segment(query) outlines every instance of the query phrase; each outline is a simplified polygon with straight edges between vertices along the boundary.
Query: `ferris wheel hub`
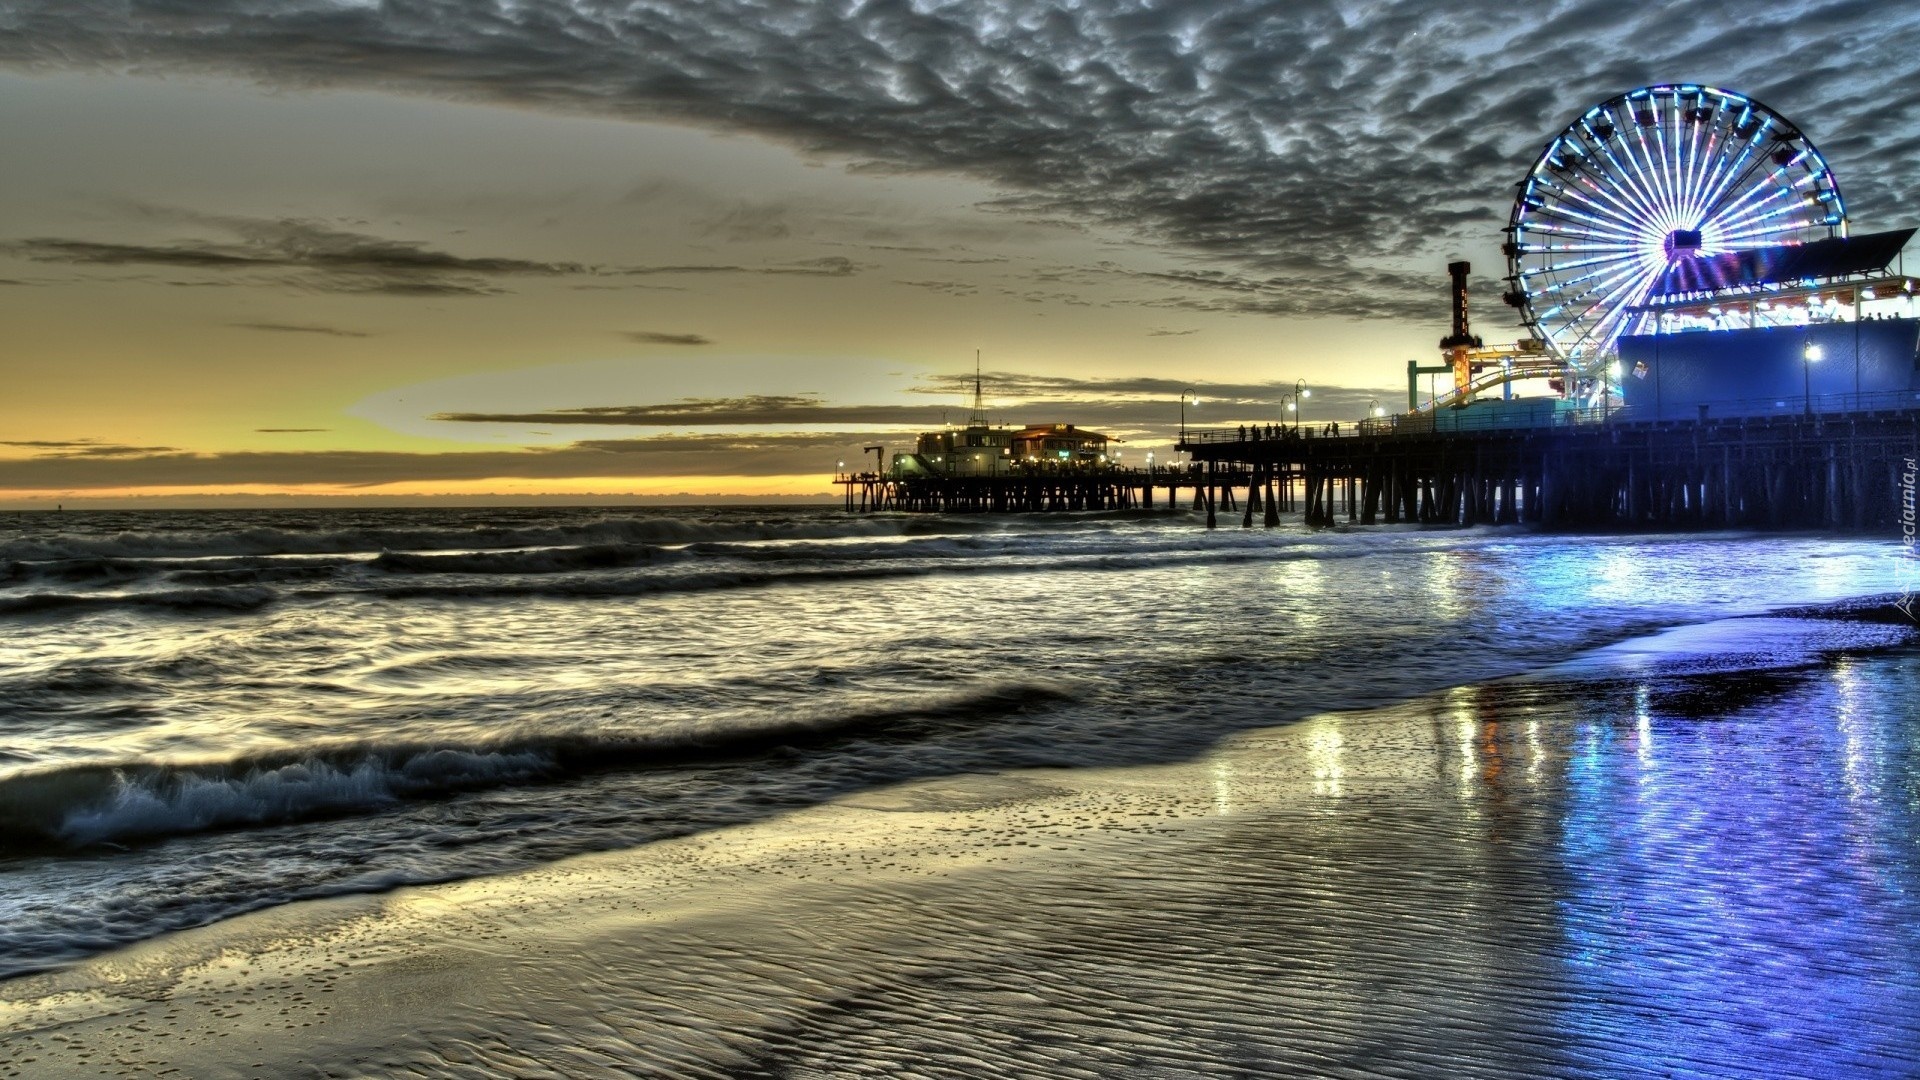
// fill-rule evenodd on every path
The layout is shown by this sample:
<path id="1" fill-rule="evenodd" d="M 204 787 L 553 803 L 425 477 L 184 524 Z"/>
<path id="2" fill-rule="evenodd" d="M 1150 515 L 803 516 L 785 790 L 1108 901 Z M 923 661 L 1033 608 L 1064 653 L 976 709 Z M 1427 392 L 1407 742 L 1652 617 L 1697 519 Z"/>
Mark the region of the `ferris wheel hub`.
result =
<path id="1" fill-rule="evenodd" d="M 1687 230 L 1677 229 L 1668 233 L 1663 243 L 1664 253 L 1669 261 L 1698 255 L 1703 245 L 1702 232 L 1698 230 Z"/>

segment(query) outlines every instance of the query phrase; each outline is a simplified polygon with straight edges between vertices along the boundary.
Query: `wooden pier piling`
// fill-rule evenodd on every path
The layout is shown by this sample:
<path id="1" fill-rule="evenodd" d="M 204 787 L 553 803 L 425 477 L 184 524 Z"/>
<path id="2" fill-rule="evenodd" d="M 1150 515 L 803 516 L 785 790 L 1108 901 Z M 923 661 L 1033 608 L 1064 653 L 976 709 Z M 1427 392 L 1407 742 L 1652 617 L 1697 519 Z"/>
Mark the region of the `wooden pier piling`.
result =
<path id="1" fill-rule="evenodd" d="M 1363 424 L 1342 435 L 1251 440 L 1230 431 L 1193 432 L 1177 447 L 1191 455 L 1189 465 L 1142 470 L 1113 467 L 1023 471 L 987 476 L 895 476 L 872 472 L 836 476 L 848 511 L 981 512 L 1021 513 L 1152 509 L 1162 488 L 1168 512 L 1186 504 L 1214 529 L 1221 513 L 1240 511 L 1241 527 L 1276 526 L 1290 513 L 1312 527 L 1337 524 L 1534 525 L 1555 528 L 1749 528 L 1871 530 L 1897 522 L 1901 507 L 1900 478 L 1920 446 L 1920 401 L 1905 406 L 1843 413 L 1629 422 L 1614 421 L 1476 431 L 1438 431 L 1416 425 Z"/>
<path id="2" fill-rule="evenodd" d="M 1196 432 L 1178 447 L 1212 468 L 1242 468 L 1281 476 L 1283 506 L 1294 477 L 1299 477 L 1304 523 L 1329 527 L 1342 515 L 1359 524 L 1418 522 L 1431 524 L 1654 528 L 1716 527 L 1866 530 L 1894 523 L 1901 507 L 1899 479 L 1906 462 L 1920 456 L 1920 408 L 1888 408 L 1851 413 L 1584 424 L 1477 431 L 1398 430 L 1385 425 L 1363 425 L 1355 434 L 1256 441 L 1235 438 L 1233 432 Z"/>

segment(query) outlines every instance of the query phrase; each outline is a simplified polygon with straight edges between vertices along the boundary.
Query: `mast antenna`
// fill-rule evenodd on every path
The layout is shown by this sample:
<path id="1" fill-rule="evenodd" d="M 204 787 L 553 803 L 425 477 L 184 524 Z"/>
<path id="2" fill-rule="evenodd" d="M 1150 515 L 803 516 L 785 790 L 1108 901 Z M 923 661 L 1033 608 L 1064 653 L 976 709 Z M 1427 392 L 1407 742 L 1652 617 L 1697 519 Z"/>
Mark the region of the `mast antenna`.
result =
<path id="1" fill-rule="evenodd" d="M 977 427 L 983 427 L 987 426 L 986 412 L 984 408 L 980 359 L 980 350 L 976 349 L 976 374 L 974 390 L 973 410 L 970 419 L 970 426 Z"/>

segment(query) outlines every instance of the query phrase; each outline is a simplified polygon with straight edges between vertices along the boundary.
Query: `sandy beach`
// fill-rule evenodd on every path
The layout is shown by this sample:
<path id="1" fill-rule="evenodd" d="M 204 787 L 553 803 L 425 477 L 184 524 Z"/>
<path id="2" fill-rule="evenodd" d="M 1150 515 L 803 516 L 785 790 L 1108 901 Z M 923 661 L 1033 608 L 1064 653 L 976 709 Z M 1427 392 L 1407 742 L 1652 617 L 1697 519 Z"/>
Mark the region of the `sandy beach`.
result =
<path id="1" fill-rule="evenodd" d="M 1920 868 L 1914 846 L 1911 696 L 1920 686 L 1920 657 L 1885 646 L 1898 630 L 1800 619 L 1751 620 L 1744 639 L 1818 657 L 1768 670 L 1724 672 L 1725 635 L 1686 630 L 1607 650 L 1538 676 L 1461 688 L 1388 709 L 1325 716 L 1233 737 L 1194 761 L 1158 766 L 963 776 L 887 787 L 745 825 L 491 878 L 281 906 L 0 985 L 0 1076 L 658 1075 L 662 1076 L 1751 1075 L 1903 1074 L 1920 1053 Z"/>

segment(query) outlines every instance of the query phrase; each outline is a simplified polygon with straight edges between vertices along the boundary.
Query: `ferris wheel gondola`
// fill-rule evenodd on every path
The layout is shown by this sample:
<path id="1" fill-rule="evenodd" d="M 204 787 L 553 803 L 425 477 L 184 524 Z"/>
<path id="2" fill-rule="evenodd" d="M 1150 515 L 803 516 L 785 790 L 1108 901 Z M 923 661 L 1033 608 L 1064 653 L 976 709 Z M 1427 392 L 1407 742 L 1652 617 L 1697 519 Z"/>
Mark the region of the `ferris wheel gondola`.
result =
<path id="1" fill-rule="evenodd" d="M 1507 225 L 1508 303 L 1520 310 L 1524 324 L 1576 376 L 1592 374 L 1610 359 L 1620 335 L 1647 329 L 1643 306 L 1676 261 L 1846 235 L 1846 210 L 1830 167 L 1804 133 L 1778 113 L 1747 96 L 1706 86 L 1681 84 L 1645 87 L 1618 96 L 1588 110 L 1548 143 L 1521 185 Z"/>

